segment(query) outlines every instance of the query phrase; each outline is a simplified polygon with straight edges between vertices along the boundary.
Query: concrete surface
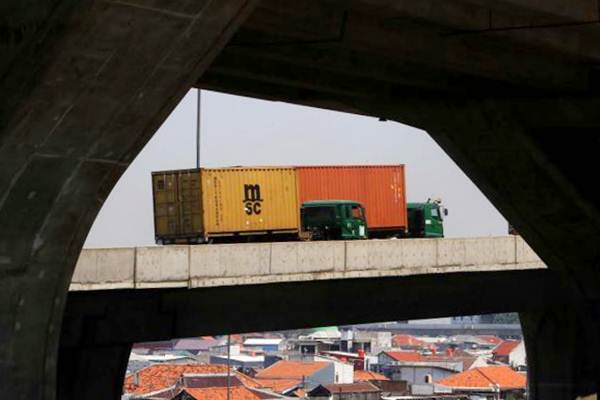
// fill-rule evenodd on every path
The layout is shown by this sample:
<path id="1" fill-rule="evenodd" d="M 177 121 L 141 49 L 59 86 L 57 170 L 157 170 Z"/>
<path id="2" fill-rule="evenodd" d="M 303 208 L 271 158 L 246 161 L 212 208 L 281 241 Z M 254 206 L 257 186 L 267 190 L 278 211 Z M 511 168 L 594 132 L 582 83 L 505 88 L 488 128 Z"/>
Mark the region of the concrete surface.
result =
<path id="1" fill-rule="evenodd" d="M 75 291 L 88 290 L 168 288 L 185 287 L 190 288 L 306 281 L 316 280 L 383 277 L 464 272 L 513 270 L 545 268 L 543 263 L 520 237 L 515 236 L 468 239 L 423 239 L 307 242 L 166 246 L 120 249 L 86 249 L 82 252 L 72 280 L 70 290 Z"/>
<path id="2" fill-rule="evenodd" d="M 57 384 L 60 334 L 69 285 L 82 245 L 99 210 L 115 184 L 141 149 L 212 61 L 252 10 L 253 0 L 203 1 L 187 2 L 122 0 L 94 0 L 81 2 L 66 0 L 40 0 L 33 3 L 7 0 L 0 7 L 0 177 L 0 388 L 16 399 L 41 400 L 99 398 L 107 399 L 120 397 L 120 382 L 116 380 L 99 386 L 99 390 L 91 390 L 86 382 L 67 381 Z M 115 289 L 131 278 L 133 272 L 125 268 L 116 271 L 105 268 L 129 256 L 112 251 L 97 257 L 91 254 L 83 262 L 87 267 L 81 279 L 102 281 Z M 100 379 L 106 368 L 99 368 L 94 379 Z M 76 368 L 93 368 L 91 361 Z"/>

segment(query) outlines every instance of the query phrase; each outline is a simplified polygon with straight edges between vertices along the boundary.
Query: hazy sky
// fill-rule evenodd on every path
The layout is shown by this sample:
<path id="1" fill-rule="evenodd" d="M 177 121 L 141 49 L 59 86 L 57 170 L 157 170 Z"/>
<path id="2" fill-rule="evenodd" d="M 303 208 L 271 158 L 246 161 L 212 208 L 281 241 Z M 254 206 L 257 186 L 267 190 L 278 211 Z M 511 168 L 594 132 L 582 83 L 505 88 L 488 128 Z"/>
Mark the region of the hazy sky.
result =
<path id="1" fill-rule="evenodd" d="M 372 118 L 280 103 L 202 91 L 202 116 L 201 165 L 207 167 L 242 165 L 355 164 L 406 164 L 407 197 L 409 201 L 423 201 L 430 197 L 441 197 L 449 212 L 445 225 L 446 237 L 469 237 L 507 234 L 507 222 L 466 176 L 430 137 L 423 131 L 390 121 L 382 122 Z M 104 205 L 87 238 L 86 247 L 115 247 L 154 245 L 151 184 L 151 171 L 195 167 L 195 155 L 196 90 L 188 93 L 132 164 L 115 187 Z"/>

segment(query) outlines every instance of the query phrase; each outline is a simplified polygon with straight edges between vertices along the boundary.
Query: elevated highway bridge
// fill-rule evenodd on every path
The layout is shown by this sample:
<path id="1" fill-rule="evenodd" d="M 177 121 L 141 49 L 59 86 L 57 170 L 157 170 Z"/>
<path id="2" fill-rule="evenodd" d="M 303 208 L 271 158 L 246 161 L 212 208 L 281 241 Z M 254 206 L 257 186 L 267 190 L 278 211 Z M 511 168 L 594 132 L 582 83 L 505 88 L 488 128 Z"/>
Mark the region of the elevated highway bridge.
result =
<path id="1" fill-rule="evenodd" d="M 523 240 L 516 236 L 466 239 L 424 239 L 300 242 L 206 245 L 160 246 L 153 247 L 100 249 L 84 249 L 79 258 L 70 286 L 70 291 L 128 289 L 169 288 L 197 288 L 264 284 L 268 283 L 388 277 L 400 277 L 416 275 L 437 275 L 443 280 L 443 274 L 464 272 L 519 271 L 533 269 L 546 269 L 545 265 Z"/>
<path id="2" fill-rule="evenodd" d="M 78 394 L 119 393 L 121 381 L 114 376 L 124 371 L 132 343 L 198 335 L 300 328 L 320 326 L 509 311 L 538 312 L 549 306 L 567 306 L 572 299 L 554 294 L 567 291 L 560 275 L 549 269 L 519 236 L 465 239 L 425 239 L 310 242 L 167 246 L 82 250 L 71 282 L 69 298 L 63 321 L 60 346 L 59 379 L 63 387 L 73 387 L 73 382 L 86 382 L 75 389 Z M 525 301 L 518 293 L 536 293 Z M 85 381 L 87 376 L 93 376 L 95 380 Z"/>
<path id="3" fill-rule="evenodd" d="M 596 394 L 600 385 L 600 260 L 600 202 L 596 193 L 600 95 L 598 81 L 600 15 L 597 0 L 350 0 L 236 0 L 177 2 L 166 0 L 43 0 L 32 2 L 5 0 L 0 7 L 0 309 L 0 389 L 16 398 L 29 400 L 118 399 L 128 341 L 170 335 L 191 335 L 219 331 L 355 322 L 365 318 L 393 319 L 400 309 L 413 311 L 416 316 L 508 310 L 521 311 L 529 364 L 529 396 L 535 399 L 568 399 Z M 459 273 L 341 279 L 200 288 L 171 288 L 68 291 L 81 247 L 102 204 L 123 172 L 188 90 L 194 87 L 331 109 L 401 122 L 426 130 L 476 184 L 528 242 L 549 268 L 542 270 Z M 407 292 L 431 294 L 429 302 L 399 303 L 412 298 Z M 366 293 L 378 293 L 378 303 L 365 303 Z M 202 315 L 202 325 L 190 322 L 189 315 Z M 260 320 L 252 310 L 259 310 L 269 318 Z M 134 275 L 134 285 L 147 280 Z"/>

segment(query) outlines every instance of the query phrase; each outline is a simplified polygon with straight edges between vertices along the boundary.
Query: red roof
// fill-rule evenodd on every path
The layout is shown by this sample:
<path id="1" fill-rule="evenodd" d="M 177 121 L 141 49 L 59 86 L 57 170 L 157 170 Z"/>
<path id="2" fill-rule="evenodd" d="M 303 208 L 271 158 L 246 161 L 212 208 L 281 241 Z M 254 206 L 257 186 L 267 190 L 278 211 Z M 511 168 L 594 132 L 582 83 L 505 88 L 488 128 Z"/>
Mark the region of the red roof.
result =
<path id="1" fill-rule="evenodd" d="M 269 367 L 260 371 L 255 375 L 255 379 L 294 379 L 301 380 L 303 377 L 311 375 L 330 364 L 329 362 L 318 361 L 316 362 L 309 362 L 295 361 L 281 360 Z"/>
<path id="2" fill-rule="evenodd" d="M 424 361 L 422 355 L 416 352 L 410 351 L 387 351 L 383 353 L 396 361 L 405 362 L 415 362 Z"/>
<path id="3" fill-rule="evenodd" d="M 404 334 L 399 334 L 392 337 L 392 343 L 393 347 L 405 347 L 409 346 L 414 347 L 424 347 L 429 345 L 424 341 L 420 340 L 413 336 Z"/>
<path id="4" fill-rule="evenodd" d="M 507 356 L 522 342 L 518 341 L 512 340 L 510 341 L 505 341 L 498 346 L 494 349 L 493 354 L 497 356 Z"/>
<path id="5" fill-rule="evenodd" d="M 295 379 L 256 379 L 255 381 L 261 385 L 257 388 L 264 389 L 270 389 L 275 392 L 283 394 L 287 392 L 291 389 L 293 389 L 300 385 L 303 381 Z"/>
<path id="6" fill-rule="evenodd" d="M 502 390 L 509 389 L 524 389 L 526 386 L 526 376 L 516 372 L 506 366 L 490 366 L 471 369 L 461 373 L 451 375 L 437 382 L 438 384 L 455 388 L 478 389 L 488 389 L 497 384 Z"/>
<path id="7" fill-rule="evenodd" d="M 174 385 L 183 374 L 220 374 L 227 373 L 227 366 L 223 365 L 193 364 L 155 364 L 138 371 L 139 377 L 139 385 L 134 385 L 134 375 L 130 375 L 126 376 L 124 384 L 124 393 L 145 394 L 165 389 Z"/>
<path id="8" fill-rule="evenodd" d="M 354 373 L 354 380 L 355 382 L 366 381 L 388 381 L 389 379 L 385 376 L 381 374 L 375 372 L 362 370 L 355 370 Z"/>
<path id="9" fill-rule="evenodd" d="M 497 345 L 503 342 L 504 341 L 500 338 L 494 335 L 478 335 L 477 337 L 484 340 L 489 343 Z"/>
<path id="10" fill-rule="evenodd" d="M 206 388 L 184 388 L 183 391 L 187 392 L 191 397 L 197 400 L 228 400 L 227 391 L 227 387 L 208 387 Z M 229 388 L 230 392 L 230 398 L 237 400 L 261 400 L 260 396 L 243 386 L 235 386 Z"/>
<path id="11" fill-rule="evenodd" d="M 238 371 L 236 371 L 235 374 L 240 381 L 241 381 L 244 386 L 251 388 L 261 388 L 262 384 L 257 380 L 245 374 Z"/>
<path id="12" fill-rule="evenodd" d="M 303 382 L 299 379 L 275 379 L 257 378 L 253 378 L 239 372 L 236 372 L 236 375 L 243 385 L 249 388 L 265 389 L 269 389 L 282 394 L 297 386 L 298 386 Z"/>

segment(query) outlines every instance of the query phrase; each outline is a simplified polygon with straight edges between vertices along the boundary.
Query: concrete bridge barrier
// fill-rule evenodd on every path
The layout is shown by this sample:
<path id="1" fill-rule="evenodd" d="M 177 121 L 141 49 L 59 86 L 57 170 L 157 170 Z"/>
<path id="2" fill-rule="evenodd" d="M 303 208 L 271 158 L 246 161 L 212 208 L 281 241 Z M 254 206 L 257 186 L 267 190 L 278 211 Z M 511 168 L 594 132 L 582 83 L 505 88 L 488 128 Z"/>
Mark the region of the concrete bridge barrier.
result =
<path id="1" fill-rule="evenodd" d="M 399 276 L 461 272 L 491 271 L 545 268 L 544 264 L 524 241 L 518 236 L 459 239 L 423 239 L 311 242 L 294 242 L 177 246 L 165 246 L 107 249 L 84 249 L 80 256 L 70 287 L 74 291 L 88 290 L 201 287 L 227 286 L 315 280 Z"/>

